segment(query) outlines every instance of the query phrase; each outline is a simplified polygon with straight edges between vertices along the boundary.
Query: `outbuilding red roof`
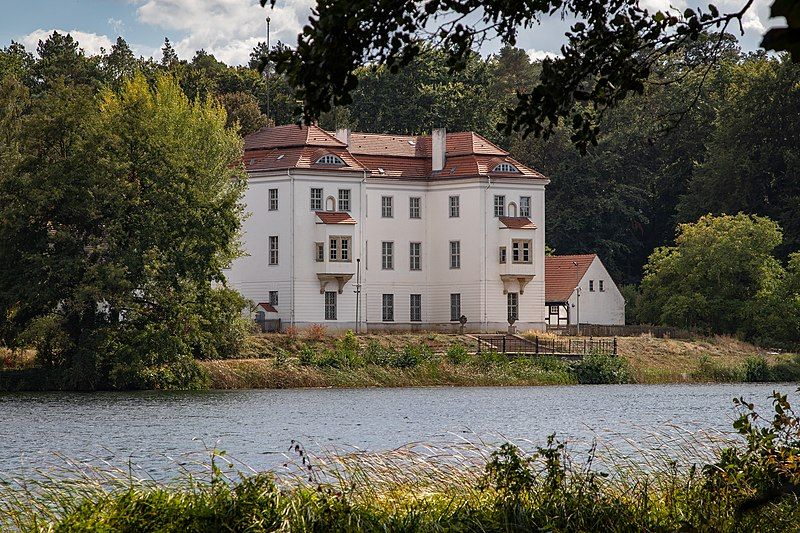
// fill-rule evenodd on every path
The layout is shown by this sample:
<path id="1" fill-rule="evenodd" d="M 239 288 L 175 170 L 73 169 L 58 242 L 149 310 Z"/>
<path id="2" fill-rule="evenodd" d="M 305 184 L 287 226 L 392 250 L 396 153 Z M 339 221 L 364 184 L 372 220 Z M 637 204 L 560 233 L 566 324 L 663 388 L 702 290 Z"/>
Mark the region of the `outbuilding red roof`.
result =
<path id="1" fill-rule="evenodd" d="M 352 132 L 349 136 L 349 145 L 337 139 L 333 134 L 315 126 L 288 125 L 262 129 L 245 137 L 244 165 L 248 171 L 277 170 L 299 168 L 332 171 L 368 171 L 371 178 L 430 180 L 436 180 L 486 176 L 525 179 L 547 179 L 540 173 L 527 167 L 510 157 L 509 153 L 474 132 L 458 132 L 446 133 L 445 140 L 446 149 L 444 169 L 437 171 L 432 170 L 432 140 L 430 135 L 396 135 L 361 133 Z M 337 166 L 316 164 L 317 159 L 327 153 L 340 157 L 345 164 Z M 500 163 L 508 163 L 517 168 L 518 172 L 498 172 L 494 170 Z"/>
<path id="2" fill-rule="evenodd" d="M 351 217 L 349 213 L 345 212 L 319 211 L 315 215 L 325 224 L 356 224 L 356 221 Z"/>
<path id="3" fill-rule="evenodd" d="M 262 303 L 257 303 L 257 307 L 261 307 L 264 311 L 273 313 L 277 313 L 278 311 L 277 310 L 272 304 L 268 303 Z"/>
<path id="4" fill-rule="evenodd" d="M 531 220 L 527 217 L 516 217 L 501 216 L 499 219 L 500 223 L 504 225 L 506 228 L 513 229 L 536 229 L 536 227 Z"/>
<path id="5" fill-rule="evenodd" d="M 545 256 L 545 302 L 567 302 L 571 295 L 595 258 L 597 254 L 585 254 L 582 255 Z"/>

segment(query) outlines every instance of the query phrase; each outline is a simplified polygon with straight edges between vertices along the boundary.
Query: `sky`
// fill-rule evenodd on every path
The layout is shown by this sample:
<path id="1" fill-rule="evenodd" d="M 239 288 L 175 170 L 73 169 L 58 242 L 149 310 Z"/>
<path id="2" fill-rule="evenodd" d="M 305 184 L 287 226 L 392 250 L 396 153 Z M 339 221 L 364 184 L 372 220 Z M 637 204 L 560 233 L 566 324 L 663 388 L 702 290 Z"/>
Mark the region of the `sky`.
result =
<path id="1" fill-rule="evenodd" d="M 181 59 L 191 59 L 195 51 L 202 48 L 226 63 L 234 65 L 247 63 L 250 52 L 257 42 L 265 40 L 265 16 L 271 17 L 271 40 L 293 45 L 314 4 L 315 0 L 278 0 L 274 9 L 263 9 L 256 0 L 0 0 L 0 46 L 7 46 L 12 40 L 23 43 L 30 51 L 35 52 L 37 44 L 54 30 L 70 33 L 88 54 L 98 54 L 101 48 L 109 49 L 118 36 L 123 37 L 137 55 L 160 58 L 164 37 L 169 38 Z M 526 49 L 533 59 L 540 59 L 549 54 L 557 54 L 569 24 L 557 18 L 551 18 L 534 27 L 520 30 L 517 46 Z M 766 28 L 782 24 L 783 19 L 769 21 L 769 6 L 772 0 L 756 0 L 744 20 L 745 35 L 739 37 L 742 49 L 755 50 Z M 680 9 L 697 4 L 697 0 L 641 0 L 641 4 L 651 10 L 674 8 Z M 738 11 L 747 0 L 716 0 L 715 4 L 724 12 Z M 496 52 L 501 45 L 495 41 L 484 45 L 480 52 L 487 54 Z"/>

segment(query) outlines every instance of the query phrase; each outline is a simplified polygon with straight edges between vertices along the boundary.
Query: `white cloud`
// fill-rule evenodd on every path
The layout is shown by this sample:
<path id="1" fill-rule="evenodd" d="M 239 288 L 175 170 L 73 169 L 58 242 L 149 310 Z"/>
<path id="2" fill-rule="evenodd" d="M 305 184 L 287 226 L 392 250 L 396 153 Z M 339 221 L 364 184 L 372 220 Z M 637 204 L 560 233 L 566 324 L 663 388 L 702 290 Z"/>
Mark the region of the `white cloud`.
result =
<path id="1" fill-rule="evenodd" d="M 529 57 L 531 61 L 540 61 L 548 57 L 552 58 L 557 56 L 557 54 L 553 52 L 535 49 L 527 49 L 526 52 Z"/>
<path id="2" fill-rule="evenodd" d="M 52 29 L 48 30 L 38 29 L 20 38 L 20 42 L 30 51 L 35 52 L 37 48 L 39 41 L 45 41 L 55 31 L 64 34 L 68 33 L 79 43 L 79 47 L 88 55 L 96 55 L 101 53 L 101 47 L 108 51 L 114 42 L 107 36 L 75 30 L 66 31 L 61 29 Z"/>
<path id="3" fill-rule="evenodd" d="M 114 34 L 122 36 L 124 33 L 124 24 L 122 20 L 111 17 L 108 19 L 108 23 L 113 30 Z"/>
<path id="4" fill-rule="evenodd" d="M 271 16 L 271 42 L 281 41 L 293 44 L 313 4 L 314 0 L 297 0 L 280 5 L 272 10 L 262 8 L 257 0 L 143 0 L 136 12 L 140 21 L 147 24 L 182 33 L 183 37 L 172 44 L 181 58 L 189 59 L 201 48 L 228 64 L 243 64 L 248 61 L 250 52 L 257 42 L 265 40 L 265 17 Z"/>

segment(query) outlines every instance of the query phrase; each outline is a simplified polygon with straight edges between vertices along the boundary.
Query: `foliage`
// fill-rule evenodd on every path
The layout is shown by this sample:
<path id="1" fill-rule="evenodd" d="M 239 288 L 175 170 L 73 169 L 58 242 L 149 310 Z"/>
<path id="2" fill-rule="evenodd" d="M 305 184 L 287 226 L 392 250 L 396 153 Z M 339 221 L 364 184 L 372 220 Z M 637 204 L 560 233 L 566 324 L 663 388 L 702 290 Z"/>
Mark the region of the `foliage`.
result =
<path id="1" fill-rule="evenodd" d="M 0 180 L 0 309 L 4 339 L 11 346 L 26 342 L 37 346 L 42 364 L 67 368 L 80 388 L 127 387 L 177 385 L 184 377 L 189 387 L 198 381 L 192 358 L 230 357 L 239 353 L 247 327 L 238 314 L 245 304 L 239 295 L 223 287 L 222 269 L 236 256 L 241 209 L 241 141 L 225 125 L 225 112 L 212 102 L 189 101 L 173 78 L 160 75 L 151 86 L 142 74 L 122 83 L 119 91 L 104 90 L 94 98 L 89 87 L 67 84 L 57 76 L 30 107 L 13 145 L 20 147 L 14 170 Z M 49 52 L 59 57 L 72 53 L 68 39 L 63 53 Z"/>
<path id="2" fill-rule="evenodd" d="M 306 331 L 307 338 L 313 341 L 320 342 L 325 340 L 328 334 L 327 331 L 327 327 L 323 324 L 312 324 Z"/>
<path id="3" fill-rule="evenodd" d="M 720 362 L 712 360 L 708 355 L 703 355 L 698 358 L 697 367 L 693 372 L 693 376 L 696 381 L 717 382 L 739 382 L 744 380 L 746 369 L 742 369 L 725 365 Z"/>
<path id="4" fill-rule="evenodd" d="M 651 73 L 663 58 L 687 43 L 698 40 L 706 29 L 721 28 L 722 33 L 733 20 L 741 23 L 750 4 L 737 13 L 721 14 L 713 4 L 706 10 L 688 8 L 682 13 L 672 8 L 652 13 L 640 6 L 638 0 L 627 0 L 615 3 L 575 1 L 535 3 L 467 0 L 429 0 L 417 3 L 387 2 L 378 6 L 366 1 L 336 0 L 318 3 L 313 16 L 300 34 L 295 48 L 280 46 L 269 54 L 278 72 L 286 75 L 303 101 L 302 113 L 307 124 L 335 106 L 351 104 L 359 81 L 356 70 L 365 64 L 376 64 L 397 72 L 424 53 L 426 41 L 437 43 L 447 52 L 446 64 L 451 73 L 466 69 L 474 46 L 496 35 L 504 45 L 515 46 L 519 28 L 556 13 L 574 19 L 560 57 L 544 59 L 538 83 L 528 91 L 518 93 L 516 106 L 505 109 L 505 122 L 500 126 L 506 134 L 522 130 L 524 134 L 549 136 L 564 121 L 572 128 L 571 140 L 583 151 L 597 140 L 597 117 L 632 94 L 641 94 Z M 262 6 L 268 2 L 274 7 L 275 0 L 261 0 Z"/>
<path id="5" fill-rule="evenodd" d="M 573 371 L 577 377 L 578 383 L 585 384 L 619 384 L 630 383 L 632 379 L 627 366 L 627 361 L 623 358 L 615 356 L 596 354 L 589 354 L 573 365 Z"/>
<path id="6" fill-rule="evenodd" d="M 709 215 L 702 217 L 694 224 L 681 224 L 675 246 L 658 248 L 650 257 L 641 286 L 639 318 L 644 322 L 680 327 L 705 329 L 718 333 L 738 333 L 748 323 L 755 319 L 754 310 L 758 299 L 771 291 L 782 275 L 782 268 L 771 252 L 781 241 L 781 229 L 772 221 L 763 217 L 740 214 L 735 216 L 725 215 L 717 217 Z"/>
<path id="7" fill-rule="evenodd" d="M 463 345 L 459 344 L 454 344 L 447 350 L 446 355 L 447 359 L 451 364 L 458 365 L 465 363 L 468 359 L 469 355 L 466 349 Z"/>
<path id="8" fill-rule="evenodd" d="M 754 356 L 748 358 L 745 362 L 744 377 L 744 381 L 749 382 L 766 382 L 770 381 L 770 371 L 768 363 L 764 357 Z"/>

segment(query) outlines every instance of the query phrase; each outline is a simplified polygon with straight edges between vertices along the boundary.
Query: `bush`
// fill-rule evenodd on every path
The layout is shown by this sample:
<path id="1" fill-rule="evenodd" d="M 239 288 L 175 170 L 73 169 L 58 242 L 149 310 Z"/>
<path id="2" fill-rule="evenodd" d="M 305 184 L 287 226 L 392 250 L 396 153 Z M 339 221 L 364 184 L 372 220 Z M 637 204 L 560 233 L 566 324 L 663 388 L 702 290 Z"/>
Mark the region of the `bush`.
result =
<path id="1" fill-rule="evenodd" d="M 325 340 L 327 336 L 327 327 L 321 324 L 313 324 L 306 330 L 306 335 L 310 340 L 320 342 Z"/>
<path id="2" fill-rule="evenodd" d="M 713 361 L 705 354 L 698 359 L 698 368 L 693 372 L 693 376 L 696 380 L 712 382 L 734 382 L 743 381 L 744 374 L 741 368 L 735 367 L 727 367 Z"/>
<path id="3" fill-rule="evenodd" d="M 308 366 L 313 364 L 314 356 L 314 350 L 307 344 L 303 344 L 300 348 L 298 354 L 300 364 L 304 366 Z"/>
<path id="4" fill-rule="evenodd" d="M 770 369 L 769 373 L 770 381 L 779 382 L 783 382 L 800 381 L 800 354 L 789 357 L 788 359 L 783 359 L 773 365 Z"/>
<path id="5" fill-rule="evenodd" d="M 620 384 L 632 382 L 627 366 L 627 361 L 621 357 L 596 354 L 592 354 L 585 357 L 573 365 L 573 369 L 579 384 Z"/>
<path id="6" fill-rule="evenodd" d="M 483 369 L 486 370 L 493 366 L 507 363 L 509 359 L 505 355 L 496 351 L 480 351 L 473 360 L 474 364 Z"/>
<path id="7" fill-rule="evenodd" d="M 336 350 L 328 348 L 324 348 L 319 356 L 313 359 L 314 365 L 320 367 L 327 367 L 341 369 L 347 368 L 349 364 L 346 356 L 340 352 Z"/>
<path id="8" fill-rule="evenodd" d="M 446 353 L 446 357 L 449 362 L 454 365 L 459 365 L 464 363 L 468 360 L 469 355 L 465 347 L 459 343 L 451 345 Z"/>
<path id="9" fill-rule="evenodd" d="M 744 381 L 749 382 L 766 382 L 771 381 L 771 374 L 768 362 L 764 357 L 754 356 L 746 359 L 744 371 Z"/>
<path id="10" fill-rule="evenodd" d="M 390 365 L 397 368 L 412 368 L 417 366 L 423 362 L 432 359 L 432 353 L 426 345 L 417 345 L 409 344 L 404 347 L 403 351 L 395 354 L 390 361 Z"/>
<path id="11" fill-rule="evenodd" d="M 392 358 L 392 353 L 383 348 L 378 341 L 373 339 L 368 344 L 364 352 L 364 359 L 366 363 L 379 366 L 387 366 Z"/>

